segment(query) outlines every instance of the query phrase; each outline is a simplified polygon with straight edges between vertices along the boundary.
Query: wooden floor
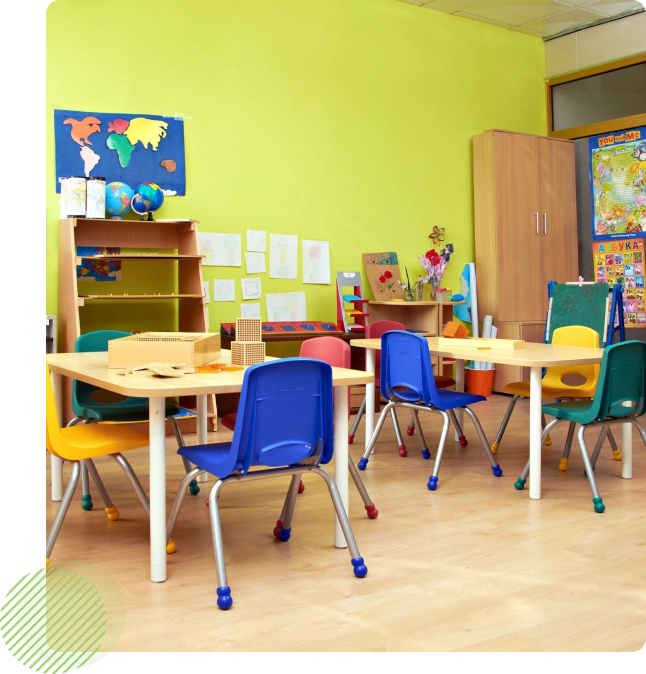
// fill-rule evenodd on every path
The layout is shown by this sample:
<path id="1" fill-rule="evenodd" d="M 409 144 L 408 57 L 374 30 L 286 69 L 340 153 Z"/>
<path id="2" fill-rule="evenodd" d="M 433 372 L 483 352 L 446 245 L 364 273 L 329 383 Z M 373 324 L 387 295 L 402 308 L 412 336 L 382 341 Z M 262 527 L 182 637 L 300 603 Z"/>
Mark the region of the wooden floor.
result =
<path id="1" fill-rule="evenodd" d="M 220 498 L 229 581 L 235 605 L 228 613 L 215 607 L 216 584 L 205 485 L 198 497 L 187 496 L 174 536 L 179 550 L 168 558 L 168 582 L 159 585 L 149 582 L 148 522 L 119 468 L 109 457 L 95 462 L 122 517 L 118 522 L 108 522 L 95 489 L 93 512 L 81 511 L 79 488 L 52 556 L 54 564 L 76 559 L 105 574 L 104 594 L 121 595 L 126 619 L 116 651 L 410 651 L 636 651 L 646 639 L 646 450 L 634 433 L 634 479 L 621 480 L 621 468 L 606 445 L 595 472 L 607 508 L 605 514 L 595 514 L 578 447 L 573 447 L 568 473 L 557 470 L 565 429 L 554 432 L 554 444 L 543 452 L 543 500 L 533 501 L 512 486 L 528 456 L 528 401 L 520 401 L 498 453 L 504 477 L 495 479 L 471 425 L 465 429 L 471 444 L 465 449 L 451 442 L 445 453 L 437 492 L 425 488 L 433 463 L 421 458 L 417 438 L 406 438 L 410 455 L 399 458 L 391 424 L 387 423 L 369 467 L 362 475 L 380 514 L 370 521 L 351 482 L 351 524 L 370 573 L 362 580 L 353 577 L 348 551 L 332 548 L 333 509 L 322 480 L 308 476 L 305 491 L 298 499 L 291 540 L 281 544 L 272 535 L 289 479 L 233 485 Z M 491 442 L 509 399 L 495 396 L 476 408 Z M 167 454 L 169 507 L 183 470 L 170 437 Z M 127 455 L 147 490 L 148 454 L 143 449 Z M 439 434 L 438 415 L 424 415 L 422 422 L 434 457 Z M 358 433 L 351 451 L 356 461 L 362 453 L 363 433 Z M 49 528 L 58 506 L 48 499 L 47 520 Z"/>

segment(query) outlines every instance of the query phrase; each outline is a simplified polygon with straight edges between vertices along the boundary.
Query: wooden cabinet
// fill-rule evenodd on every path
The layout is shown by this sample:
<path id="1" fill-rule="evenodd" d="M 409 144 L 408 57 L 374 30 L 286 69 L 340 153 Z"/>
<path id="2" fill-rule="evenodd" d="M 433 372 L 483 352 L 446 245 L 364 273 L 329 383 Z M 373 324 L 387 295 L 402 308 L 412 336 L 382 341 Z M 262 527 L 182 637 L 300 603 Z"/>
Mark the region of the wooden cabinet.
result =
<path id="1" fill-rule="evenodd" d="M 572 141 L 495 130 L 473 137 L 476 266 L 478 282 L 478 302 L 479 316 L 492 315 L 500 337 L 521 338 L 527 341 L 542 341 L 542 327 L 547 311 L 547 282 L 553 280 L 561 283 L 578 279 L 578 267 L 574 146 Z M 521 380 L 521 372 L 511 372 L 514 368 L 503 367 L 496 374 L 493 390 L 501 390 L 503 383 Z"/>

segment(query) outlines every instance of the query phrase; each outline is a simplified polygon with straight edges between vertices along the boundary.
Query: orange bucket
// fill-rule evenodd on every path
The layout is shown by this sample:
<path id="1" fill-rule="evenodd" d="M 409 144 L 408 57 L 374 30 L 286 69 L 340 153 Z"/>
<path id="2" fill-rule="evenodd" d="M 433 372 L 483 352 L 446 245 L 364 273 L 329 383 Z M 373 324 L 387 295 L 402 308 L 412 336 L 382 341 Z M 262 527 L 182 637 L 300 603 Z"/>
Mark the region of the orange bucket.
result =
<path id="1" fill-rule="evenodd" d="M 469 369 L 465 369 L 466 379 L 466 384 L 467 392 L 476 395 L 480 395 L 488 397 L 492 394 L 495 369 L 487 370 L 481 370 Z"/>

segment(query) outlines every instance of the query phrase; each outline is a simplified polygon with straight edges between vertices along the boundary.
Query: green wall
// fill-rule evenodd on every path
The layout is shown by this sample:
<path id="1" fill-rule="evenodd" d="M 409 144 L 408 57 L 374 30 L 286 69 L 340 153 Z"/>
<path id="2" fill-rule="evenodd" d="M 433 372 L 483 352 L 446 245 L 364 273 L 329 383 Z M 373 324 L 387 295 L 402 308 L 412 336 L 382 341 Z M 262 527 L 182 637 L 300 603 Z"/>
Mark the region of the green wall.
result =
<path id="1" fill-rule="evenodd" d="M 471 137 L 490 127 L 545 134 L 543 43 L 539 38 L 389 0 L 184 0 L 112 0 L 108 4 L 83 0 L 56 0 L 47 11 L 47 313 L 57 313 L 57 235 L 58 197 L 54 190 L 53 108 L 130 113 L 184 115 L 187 162 L 187 196 L 167 198 L 159 217 L 197 218 L 203 231 L 244 232 L 248 228 L 331 241 L 332 270 L 363 270 L 361 253 L 394 249 L 412 274 L 422 270 L 415 259 L 430 243 L 427 237 L 433 225 L 444 227 L 456 250 L 444 284 L 458 291 L 460 270 L 474 258 Z M 335 286 L 303 286 L 300 275 L 297 281 L 275 280 L 262 275 L 263 293 L 306 290 L 310 320 L 335 319 Z M 241 298 L 239 283 L 236 303 L 211 303 L 211 328 L 235 318 Z M 243 268 L 205 268 L 205 279 L 245 276 Z"/>

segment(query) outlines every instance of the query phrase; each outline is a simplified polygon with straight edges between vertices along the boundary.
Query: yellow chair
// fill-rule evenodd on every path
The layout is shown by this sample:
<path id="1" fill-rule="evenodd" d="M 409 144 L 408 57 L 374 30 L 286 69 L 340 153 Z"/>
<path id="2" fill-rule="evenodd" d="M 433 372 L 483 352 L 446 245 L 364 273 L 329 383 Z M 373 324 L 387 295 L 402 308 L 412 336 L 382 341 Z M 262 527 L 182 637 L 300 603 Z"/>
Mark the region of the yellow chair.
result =
<path id="1" fill-rule="evenodd" d="M 555 367 L 547 369 L 542 381 L 542 398 L 549 399 L 593 399 L 595 392 L 600 369 L 599 364 Z M 585 348 L 599 348 L 599 335 L 597 331 L 583 326 L 569 326 L 555 329 L 551 344 L 562 346 L 573 346 Z M 491 448 L 492 452 L 496 454 L 510 418 L 518 399 L 528 397 L 530 387 L 529 382 L 514 382 L 504 386 L 504 392 L 513 395 L 494 442 Z M 563 471 L 567 470 L 569 458 L 569 453 L 576 424 L 571 423 L 569 428 L 564 452 L 559 467 Z M 562 380 L 564 376 L 574 374 L 584 378 L 585 382 L 574 385 L 565 384 Z M 618 449 L 612 434 L 607 435 L 612 447 L 615 460 L 621 460 L 621 453 Z M 551 440 L 548 435 L 545 445 L 551 445 Z M 543 427 L 545 427 L 545 420 L 543 415 Z"/>
<path id="2" fill-rule="evenodd" d="M 113 521 L 119 519 L 119 512 L 113 504 L 93 463 L 93 458 L 110 455 L 121 466 L 132 485 L 146 513 L 150 515 L 149 500 L 130 465 L 120 452 L 148 446 L 148 435 L 114 424 L 107 425 L 99 424 L 79 425 L 61 429 L 58 417 L 48 367 L 46 367 L 46 446 L 48 451 L 59 458 L 68 461 L 72 464 L 72 473 L 47 540 L 46 551 L 46 562 L 48 566 L 52 551 L 79 481 L 81 470 L 81 461 L 85 464 L 95 483 L 105 504 L 105 509 L 109 519 Z M 175 552 L 175 544 L 170 540 L 166 552 Z"/>

